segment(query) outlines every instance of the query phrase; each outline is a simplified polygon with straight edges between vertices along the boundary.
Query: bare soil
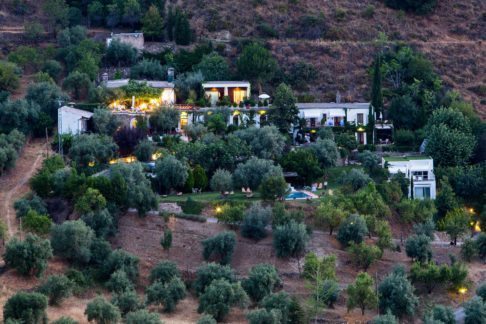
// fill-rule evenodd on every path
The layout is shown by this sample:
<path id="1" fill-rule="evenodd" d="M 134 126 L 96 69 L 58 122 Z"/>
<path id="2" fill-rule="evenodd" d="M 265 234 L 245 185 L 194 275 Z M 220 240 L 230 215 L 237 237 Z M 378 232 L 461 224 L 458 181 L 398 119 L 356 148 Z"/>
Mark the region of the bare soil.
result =
<path id="1" fill-rule="evenodd" d="M 162 217 L 153 215 L 142 218 L 133 213 L 129 213 L 120 218 L 118 234 L 112 239 L 113 248 L 121 248 L 140 257 L 140 278 L 137 290 L 141 296 L 148 283 L 149 271 L 160 261 L 166 259 L 176 262 L 185 279 L 193 279 L 197 268 L 204 262 L 200 241 L 228 228 L 221 224 L 195 222 L 171 217 L 166 224 Z M 310 289 L 299 274 L 299 265 L 297 259 L 278 259 L 273 252 L 271 235 L 258 242 L 238 236 L 232 266 L 239 277 L 245 277 L 251 267 L 259 263 L 270 263 L 276 266 L 283 281 L 282 289 L 296 296 L 303 302 L 310 296 Z M 337 276 L 342 289 L 352 282 L 359 271 L 334 237 L 320 231 L 314 231 L 308 249 L 319 255 L 335 254 L 337 258 Z M 48 318 L 52 320 L 69 315 L 81 323 L 87 323 L 84 313 L 87 302 L 101 292 L 109 299 L 109 294 L 101 287 L 91 289 L 82 296 L 73 296 L 64 301 L 60 307 L 48 307 Z M 1 280 L 0 307 L 13 294 L 19 290 L 32 290 L 42 279 L 20 277 L 11 269 L 0 276 Z M 194 323 L 200 316 L 197 312 L 198 301 L 194 296 L 190 295 L 180 303 L 173 314 L 165 314 L 155 307 L 150 310 L 160 312 L 161 319 L 168 323 Z M 344 291 L 334 308 L 320 312 L 318 316 L 321 319 L 353 322 L 370 320 L 377 311 L 367 311 L 363 317 L 358 309 L 348 313 L 345 305 L 346 295 Z M 402 253 L 386 251 L 382 259 L 371 267 L 367 272 L 378 282 L 387 275 L 396 264 L 402 264 L 409 268 L 410 264 L 402 246 Z M 463 300 L 467 300 L 474 289 L 471 289 L 469 295 L 462 297 L 438 288 L 433 294 L 428 295 L 420 290 L 420 311 L 430 306 L 435 302 L 457 307 Z M 459 250 L 457 247 L 444 246 L 433 246 L 436 262 L 447 262 L 450 254 L 457 255 Z M 469 264 L 470 278 L 474 284 L 486 280 L 486 268 L 478 262 Z M 168 252 L 162 249 L 159 242 L 166 225 L 174 232 L 172 248 Z M 69 267 L 66 263 L 56 258 L 50 262 L 46 275 L 63 272 Z M 233 309 L 227 319 L 226 323 L 246 323 L 245 310 Z M 406 319 L 410 323 L 418 322 L 419 315 L 414 319 Z"/>
<path id="2" fill-rule="evenodd" d="M 18 224 L 15 215 L 15 211 L 13 207 L 14 202 L 29 192 L 30 190 L 28 182 L 37 169 L 42 165 L 42 162 L 46 156 L 47 152 L 51 153 L 50 148 L 46 149 L 45 139 L 34 139 L 27 142 L 24 146 L 17 161 L 15 168 L 9 171 L 0 177 L 0 217 L 8 225 L 8 233 L 10 237 L 18 234 Z"/>

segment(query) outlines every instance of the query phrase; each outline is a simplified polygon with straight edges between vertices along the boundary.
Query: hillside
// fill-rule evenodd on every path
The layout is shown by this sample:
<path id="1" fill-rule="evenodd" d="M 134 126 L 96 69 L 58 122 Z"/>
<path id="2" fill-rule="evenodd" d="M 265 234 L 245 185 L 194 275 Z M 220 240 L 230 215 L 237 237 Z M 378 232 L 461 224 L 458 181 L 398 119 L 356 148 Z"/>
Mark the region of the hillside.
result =
<path id="1" fill-rule="evenodd" d="M 486 33 L 486 2 L 479 0 L 472 0 L 459 3 L 452 0 L 440 0 L 434 12 L 426 17 L 386 8 L 382 1 L 370 0 L 357 1 L 301 0 L 259 0 L 235 2 L 226 0 L 183 0 L 179 1 L 167 1 L 167 5 L 176 3 L 190 14 L 191 22 L 199 40 L 210 39 L 226 43 L 226 53 L 228 57 L 235 58 L 240 42 L 250 38 L 259 38 L 266 42 L 278 59 L 282 69 L 288 69 L 294 62 L 303 61 L 313 64 L 319 72 L 317 78 L 309 88 L 299 91 L 313 95 L 316 100 L 332 100 L 338 89 L 347 101 L 367 100 L 368 82 L 367 70 L 376 51 L 376 40 L 382 32 L 390 42 L 405 42 L 422 52 L 431 60 L 446 86 L 457 90 L 468 100 L 472 101 L 477 111 L 486 119 L 485 61 L 486 47 L 484 40 Z M 12 46 L 19 40 L 18 33 L 22 31 L 23 20 L 27 21 L 32 16 L 16 17 L 4 10 L 0 12 L 0 44 L 3 48 Z M 31 7 L 37 17 L 41 15 L 39 8 L 41 1 Z"/>
<path id="2" fill-rule="evenodd" d="M 263 37 L 273 33 L 273 37 L 268 39 L 274 53 L 284 69 L 290 63 L 302 60 L 313 64 L 319 71 L 318 79 L 309 91 L 319 99 L 332 100 L 337 89 L 351 101 L 366 99 L 368 84 L 367 71 L 376 49 L 375 41 L 381 32 L 386 34 L 389 41 L 400 41 L 408 43 L 426 55 L 433 63 L 447 86 L 459 90 L 464 97 L 472 101 L 482 116 L 486 118 L 486 99 L 484 74 L 486 69 L 485 59 L 486 47 L 483 41 L 486 34 L 486 5 L 484 1 L 474 0 L 459 3 L 449 0 L 442 0 L 430 16 L 419 16 L 386 8 L 381 1 L 348 1 L 302 0 L 289 4 L 293 1 L 249 1 L 233 6 L 231 1 L 218 1 L 213 0 L 204 2 L 205 9 L 198 6 L 202 1 L 184 1 L 184 6 L 193 12 L 192 23 L 202 37 L 214 38 L 217 32 L 210 32 L 214 29 L 227 29 L 235 38 L 246 37 Z"/>

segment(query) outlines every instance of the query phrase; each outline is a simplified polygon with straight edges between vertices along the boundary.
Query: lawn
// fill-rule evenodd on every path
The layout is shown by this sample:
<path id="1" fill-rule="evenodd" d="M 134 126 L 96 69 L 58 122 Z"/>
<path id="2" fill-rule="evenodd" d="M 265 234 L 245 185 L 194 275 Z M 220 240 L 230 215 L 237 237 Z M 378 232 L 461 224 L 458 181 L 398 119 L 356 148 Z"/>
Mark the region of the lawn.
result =
<path id="1" fill-rule="evenodd" d="M 210 202 L 226 200 L 224 201 L 255 201 L 260 200 L 260 193 L 254 193 L 252 198 L 247 198 L 245 193 L 236 192 L 232 195 L 228 195 L 225 199 L 220 196 L 222 195 L 218 192 L 204 192 L 199 194 L 190 193 L 184 194 L 180 196 L 172 195 L 166 197 L 160 196 L 160 202 L 184 202 L 190 197 L 195 201 L 206 203 Z"/>
<path id="2" fill-rule="evenodd" d="M 166 197 L 160 196 L 160 202 L 185 202 L 190 196 L 195 201 L 206 203 L 218 201 L 260 201 L 261 199 L 259 192 L 254 192 L 252 198 L 247 198 L 245 193 L 235 191 L 234 195 L 228 195 L 224 200 L 219 192 L 206 192 L 194 194 L 195 193 L 184 193 L 182 196 L 170 195 Z M 353 169 L 363 169 L 359 166 L 353 165 L 345 166 L 334 167 L 326 169 L 326 172 L 328 176 L 328 189 L 337 189 L 340 185 L 338 182 L 339 177 L 344 173 L 348 172 Z M 319 195 L 324 194 L 325 190 L 317 190 L 316 194 Z M 300 201 L 305 202 L 305 199 Z"/>

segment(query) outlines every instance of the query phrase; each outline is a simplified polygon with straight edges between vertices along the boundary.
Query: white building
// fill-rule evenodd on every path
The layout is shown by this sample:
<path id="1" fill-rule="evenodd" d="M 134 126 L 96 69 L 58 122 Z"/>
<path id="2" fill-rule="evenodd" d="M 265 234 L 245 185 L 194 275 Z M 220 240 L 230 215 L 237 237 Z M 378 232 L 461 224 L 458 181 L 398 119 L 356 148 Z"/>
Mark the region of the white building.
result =
<path id="1" fill-rule="evenodd" d="M 382 158 L 382 166 L 389 169 L 390 174 L 396 174 L 401 171 L 410 181 L 409 196 L 418 199 L 423 199 L 427 198 L 434 199 L 436 198 L 436 183 L 433 166 L 433 158 L 426 156 L 391 156 Z"/>
<path id="2" fill-rule="evenodd" d="M 346 122 L 357 127 L 355 132 L 356 140 L 361 144 L 367 144 L 366 131 L 366 126 L 368 123 L 370 103 L 364 103 L 296 103 L 299 110 L 299 117 L 306 119 L 306 127 L 313 129 L 323 127 L 335 127 L 344 126 Z"/>
<path id="3" fill-rule="evenodd" d="M 356 126 L 355 137 L 359 144 L 367 144 L 366 127 L 368 123 L 369 103 L 297 103 L 296 105 L 299 110 L 299 117 L 306 119 L 306 126 L 311 132 L 315 132 L 318 128 L 325 127 L 343 127 L 346 121 L 350 125 Z M 238 126 L 248 124 L 252 124 L 258 127 L 267 123 L 267 114 L 269 107 L 230 107 L 222 108 L 229 111 L 230 117 L 228 121 L 228 126 L 233 125 Z M 194 111 L 188 111 L 181 114 L 181 129 L 185 125 L 194 122 L 204 122 L 204 114 L 221 108 L 198 108 L 196 118 L 191 118 Z"/>
<path id="4" fill-rule="evenodd" d="M 58 134 L 70 134 L 75 135 L 83 133 L 88 131 L 88 120 L 92 117 L 93 113 L 91 112 L 82 110 L 66 106 L 64 106 L 58 109 Z"/>
<path id="5" fill-rule="evenodd" d="M 211 81 L 202 83 L 202 87 L 205 93 L 205 96 L 208 97 L 211 103 L 211 106 L 216 106 L 217 102 L 225 97 L 228 97 L 231 104 L 238 104 L 246 99 L 250 97 L 251 91 L 250 83 L 246 81 Z"/>

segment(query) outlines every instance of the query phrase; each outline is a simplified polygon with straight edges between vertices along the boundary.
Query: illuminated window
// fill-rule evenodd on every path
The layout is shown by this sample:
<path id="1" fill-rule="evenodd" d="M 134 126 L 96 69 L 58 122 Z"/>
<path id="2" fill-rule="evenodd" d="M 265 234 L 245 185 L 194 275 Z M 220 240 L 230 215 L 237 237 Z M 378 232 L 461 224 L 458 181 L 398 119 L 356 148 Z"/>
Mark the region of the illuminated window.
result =
<path id="1" fill-rule="evenodd" d="M 243 89 L 236 88 L 233 92 L 233 97 L 234 103 L 238 103 L 238 104 L 243 101 L 246 96 L 247 98 L 247 94 L 246 90 L 241 90 Z"/>
<path id="2" fill-rule="evenodd" d="M 183 129 L 187 126 L 188 122 L 188 116 L 187 112 L 181 112 L 180 119 L 180 128 Z"/>

